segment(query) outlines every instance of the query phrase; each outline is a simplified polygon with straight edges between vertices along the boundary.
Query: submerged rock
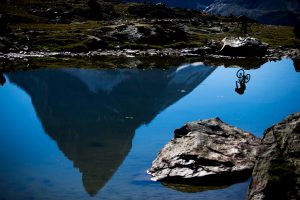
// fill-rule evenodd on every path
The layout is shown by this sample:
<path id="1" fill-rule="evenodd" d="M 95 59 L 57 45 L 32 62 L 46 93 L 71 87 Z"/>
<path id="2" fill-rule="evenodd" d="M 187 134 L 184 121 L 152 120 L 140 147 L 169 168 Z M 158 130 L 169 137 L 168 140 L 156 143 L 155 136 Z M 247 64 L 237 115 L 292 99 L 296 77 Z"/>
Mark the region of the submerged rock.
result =
<path id="1" fill-rule="evenodd" d="M 222 40 L 223 44 L 222 48 L 221 48 L 220 52 L 222 55 L 233 56 L 262 56 L 266 54 L 267 52 L 268 45 L 255 38 L 250 37 L 242 38 L 232 38 L 234 37 L 228 38 L 227 37 Z"/>
<path id="2" fill-rule="evenodd" d="M 218 118 L 215 118 L 188 123 L 179 129 L 175 130 L 175 134 L 174 139 L 169 142 L 159 153 L 156 159 L 153 161 L 152 166 L 147 172 L 153 176 L 152 180 L 158 181 L 178 183 L 185 183 L 201 185 L 221 185 L 228 184 L 240 181 L 250 177 L 255 163 L 255 157 L 260 141 L 253 135 L 235 127 L 229 125 L 223 122 Z"/>
<path id="3" fill-rule="evenodd" d="M 253 179 L 250 186 L 248 194 L 248 200 L 258 200 L 281 199 L 298 199 L 300 195 L 300 122 L 300 112 L 299 112 L 289 116 L 281 122 L 266 130 L 263 137 L 261 151 L 258 156 L 253 173 Z"/>

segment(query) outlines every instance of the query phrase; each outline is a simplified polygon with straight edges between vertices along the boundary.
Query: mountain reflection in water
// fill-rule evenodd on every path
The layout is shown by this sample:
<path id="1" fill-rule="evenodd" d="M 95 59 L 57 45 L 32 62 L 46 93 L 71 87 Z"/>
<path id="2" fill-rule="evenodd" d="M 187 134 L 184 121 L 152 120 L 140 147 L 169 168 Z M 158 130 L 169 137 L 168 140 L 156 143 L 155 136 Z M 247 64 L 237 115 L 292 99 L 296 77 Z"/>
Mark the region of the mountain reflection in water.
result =
<path id="1" fill-rule="evenodd" d="M 99 70 L 73 69 L 47 70 L 39 70 L 27 72 L 16 72 L 7 74 L 9 80 L 27 92 L 30 96 L 34 107 L 46 133 L 57 142 L 59 148 L 67 158 L 73 161 L 74 167 L 78 168 L 82 174 L 82 180 L 86 191 L 92 196 L 96 194 L 114 174 L 130 150 L 132 139 L 137 128 L 143 124 L 149 123 L 155 116 L 190 92 L 213 72 L 215 68 L 201 66 L 188 65 L 177 68 L 171 68 L 166 70 L 154 69 L 141 70 L 137 69 Z"/>

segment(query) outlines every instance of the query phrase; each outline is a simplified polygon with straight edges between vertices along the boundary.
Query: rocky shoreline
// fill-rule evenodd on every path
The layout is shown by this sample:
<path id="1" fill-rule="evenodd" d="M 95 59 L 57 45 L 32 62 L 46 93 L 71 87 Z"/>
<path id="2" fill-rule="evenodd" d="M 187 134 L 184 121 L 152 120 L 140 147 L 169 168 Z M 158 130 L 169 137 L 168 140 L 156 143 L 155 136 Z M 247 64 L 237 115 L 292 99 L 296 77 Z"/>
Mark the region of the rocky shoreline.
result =
<path id="1" fill-rule="evenodd" d="M 300 59 L 300 50 L 292 48 L 284 48 L 270 49 L 266 50 L 266 54 L 262 56 L 243 56 L 235 55 L 237 56 L 228 55 L 224 55 L 216 51 L 212 50 L 207 47 L 200 48 L 194 47 L 196 48 L 171 49 L 173 48 L 159 49 L 148 49 L 144 50 L 132 49 L 110 50 L 104 50 L 100 49 L 96 51 L 82 52 L 75 53 L 69 52 L 60 52 L 38 51 L 25 51 L 5 53 L 0 52 L 0 59 L 8 59 L 13 60 L 25 58 L 38 57 L 88 57 L 111 56 L 122 56 L 127 57 L 150 56 L 184 56 L 208 58 L 212 58 L 219 59 L 217 58 L 234 59 L 244 59 L 251 58 L 273 60 L 279 60 L 283 58 Z"/>
<path id="2" fill-rule="evenodd" d="M 129 58 L 146 57 L 162 57 L 166 56 L 177 57 L 194 57 L 202 62 L 217 63 L 232 63 L 233 59 L 270 60 L 276 60 L 286 57 L 300 60 L 299 45 L 300 43 L 293 31 L 293 27 L 265 25 L 251 21 L 252 32 L 241 37 L 239 17 L 222 17 L 195 10 L 175 8 L 170 8 L 163 4 L 127 3 L 115 1 L 98 1 L 94 0 L 84 1 L 70 1 L 66 2 L 60 1 L 45 1 L 32 4 L 6 1 L 0 5 L 0 62 L 12 62 L 40 58 L 61 58 L 66 59 L 79 58 L 95 58 L 104 56 Z M 228 48 L 228 43 L 235 46 L 240 44 L 240 48 Z M 256 68 L 251 66 L 240 66 L 244 68 Z"/>
<path id="3" fill-rule="evenodd" d="M 217 187 L 227 185 L 241 181 L 253 176 L 249 189 L 247 199 L 253 200 L 280 199 L 298 199 L 300 192 L 300 175 L 299 171 L 300 159 L 299 155 L 300 149 L 300 113 L 296 113 L 289 116 L 282 121 L 266 130 L 262 139 L 260 140 L 250 133 L 246 132 L 223 122 L 218 118 L 189 122 L 179 129 L 174 130 L 174 137 L 158 154 L 151 167 L 148 171 L 154 181 L 161 181 L 165 185 L 174 189 L 178 186 L 179 190 L 200 185 L 209 187 L 213 186 Z M 181 184 L 189 184 L 184 186 Z"/>

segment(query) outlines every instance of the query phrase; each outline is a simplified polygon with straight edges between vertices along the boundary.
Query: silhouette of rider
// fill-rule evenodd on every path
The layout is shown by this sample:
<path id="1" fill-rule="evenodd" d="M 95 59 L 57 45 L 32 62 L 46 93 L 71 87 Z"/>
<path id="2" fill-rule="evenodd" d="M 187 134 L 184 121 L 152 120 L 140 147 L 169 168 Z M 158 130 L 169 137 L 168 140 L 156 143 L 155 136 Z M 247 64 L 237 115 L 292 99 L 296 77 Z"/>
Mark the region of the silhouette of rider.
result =
<path id="1" fill-rule="evenodd" d="M 3 74 L 4 73 L 0 73 L 0 85 L 3 86 L 5 84 L 6 80 Z"/>
<path id="2" fill-rule="evenodd" d="M 246 89 L 246 82 L 247 84 L 250 80 L 250 76 L 251 78 L 250 74 L 245 74 L 245 71 L 243 69 L 239 69 L 236 74 L 236 75 L 238 79 L 238 81 L 236 81 L 236 86 L 235 90 L 238 94 L 242 95 Z"/>
<path id="3" fill-rule="evenodd" d="M 236 86 L 235 91 L 239 94 L 241 95 L 245 93 L 244 92 L 246 89 L 246 75 L 244 75 L 238 80 L 240 81 L 236 81 Z"/>
<path id="4" fill-rule="evenodd" d="M 251 26 L 250 22 L 251 24 L 251 19 L 250 19 L 247 17 L 243 15 L 242 15 L 238 17 L 238 22 L 239 20 L 238 26 L 240 29 L 239 31 L 242 36 L 246 36 L 250 33 L 249 32 Z"/>

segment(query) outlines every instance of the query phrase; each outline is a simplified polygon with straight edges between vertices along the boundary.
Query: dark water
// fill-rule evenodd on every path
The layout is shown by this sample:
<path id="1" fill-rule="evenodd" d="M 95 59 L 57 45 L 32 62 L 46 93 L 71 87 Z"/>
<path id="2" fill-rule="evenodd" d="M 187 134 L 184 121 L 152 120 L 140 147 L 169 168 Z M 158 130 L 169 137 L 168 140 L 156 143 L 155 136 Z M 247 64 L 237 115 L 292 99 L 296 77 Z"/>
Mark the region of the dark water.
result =
<path id="1" fill-rule="evenodd" d="M 200 62 L 166 70 L 152 69 L 141 70 L 135 69 L 101 70 L 67 69 L 18 72 L 5 74 L 6 82 L 0 89 L 0 199 L 151 199 L 216 199 L 243 200 L 250 180 L 219 189 L 209 190 L 202 188 L 203 192 L 181 192 L 152 181 L 146 173 L 157 153 L 172 137 L 174 129 L 182 126 L 185 122 L 217 116 L 226 122 L 251 132 L 260 137 L 265 129 L 293 112 L 300 111 L 300 73 L 296 72 L 291 60 L 286 59 L 279 62 L 269 62 L 259 69 L 246 71 L 251 77 L 242 96 L 235 92 L 237 77 L 235 68 L 216 68 L 203 66 Z"/>

